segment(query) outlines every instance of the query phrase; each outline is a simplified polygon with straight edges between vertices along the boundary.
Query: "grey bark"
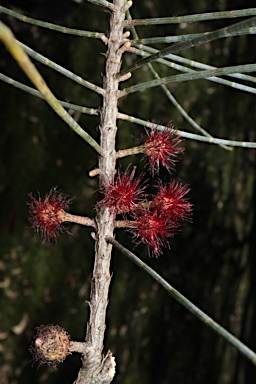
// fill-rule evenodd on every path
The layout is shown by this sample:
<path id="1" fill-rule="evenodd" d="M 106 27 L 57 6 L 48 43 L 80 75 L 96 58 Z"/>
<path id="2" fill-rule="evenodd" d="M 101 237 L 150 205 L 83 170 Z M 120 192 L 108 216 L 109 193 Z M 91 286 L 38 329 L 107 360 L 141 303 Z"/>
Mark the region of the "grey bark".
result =
<path id="1" fill-rule="evenodd" d="M 90 317 L 87 325 L 86 342 L 87 348 L 82 360 L 82 366 L 75 384 L 96 383 L 108 383 L 112 381 L 113 376 L 114 362 L 111 353 L 107 353 L 107 357 L 103 358 L 104 336 L 106 325 L 106 314 L 108 302 L 109 289 L 111 278 L 110 265 L 112 246 L 105 241 L 106 236 L 113 236 L 115 216 L 109 209 L 101 208 L 97 211 L 96 226 L 95 260 L 91 286 L 90 305 Z M 115 141 L 117 128 L 116 124 L 118 109 L 117 105 L 119 80 L 116 79 L 120 69 L 123 50 L 120 48 L 124 42 L 123 31 L 123 22 L 125 15 L 127 0 L 114 0 L 113 4 L 116 10 L 112 12 L 110 22 L 110 32 L 108 42 L 108 48 L 106 58 L 106 66 L 104 80 L 104 87 L 105 93 L 103 97 L 103 106 L 101 116 L 100 130 L 101 136 L 101 146 L 104 154 L 99 159 L 99 168 L 100 172 L 99 181 L 99 187 L 102 188 L 115 177 L 116 161 Z"/>

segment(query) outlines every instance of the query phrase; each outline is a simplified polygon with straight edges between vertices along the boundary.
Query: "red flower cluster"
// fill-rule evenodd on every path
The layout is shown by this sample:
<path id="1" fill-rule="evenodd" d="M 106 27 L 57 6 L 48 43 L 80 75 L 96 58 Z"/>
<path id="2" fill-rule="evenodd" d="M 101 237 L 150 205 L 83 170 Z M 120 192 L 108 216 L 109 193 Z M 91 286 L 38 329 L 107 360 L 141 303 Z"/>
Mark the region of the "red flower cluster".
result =
<path id="1" fill-rule="evenodd" d="M 154 200 L 153 204 L 158 211 L 167 214 L 169 218 L 175 222 L 179 222 L 182 220 L 189 220 L 191 216 L 192 210 L 192 206 L 188 200 L 185 196 L 191 189 L 186 185 L 182 186 L 180 180 L 172 180 L 168 186 L 164 185 L 160 182 L 159 185 L 159 190 Z"/>
<path id="2" fill-rule="evenodd" d="M 123 175 L 118 169 L 117 175 L 113 183 L 108 184 L 105 188 L 104 192 L 105 196 L 98 204 L 97 207 L 108 207 L 112 209 L 116 214 L 120 213 L 121 214 L 132 211 L 136 208 L 138 203 L 145 199 L 144 188 L 145 190 L 145 185 L 139 185 L 143 176 L 142 174 L 137 180 L 133 180 L 136 168 L 135 167 L 129 176 L 127 169 Z"/>
<path id="3" fill-rule="evenodd" d="M 113 210 L 117 214 L 130 214 L 133 220 L 127 222 L 128 230 L 131 232 L 136 243 L 143 242 L 148 246 L 149 253 L 153 253 L 157 257 L 162 253 L 161 246 L 169 247 L 168 238 L 173 237 L 179 226 L 182 220 L 189 220 L 191 215 L 192 207 L 185 195 L 190 191 L 187 185 L 182 186 L 180 182 L 176 180 L 171 181 L 168 185 L 164 185 L 159 181 L 158 192 L 151 200 L 147 199 L 148 195 L 144 193 L 145 186 L 140 185 L 142 175 L 137 179 L 133 181 L 135 171 L 135 167 L 129 176 L 127 169 L 122 175 L 119 170 L 115 181 L 105 188 L 105 196 L 102 201 L 98 203 L 98 207 L 107 207 Z"/>
<path id="4" fill-rule="evenodd" d="M 160 164 L 166 168 L 170 172 L 174 167 L 177 155 L 184 152 L 184 147 L 177 147 L 178 144 L 180 144 L 181 140 L 179 136 L 174 137 L 176 132 L 171 128 L 167 128 L 164 130 L 158 130 L 156 127 L 155 129 L 151 129 L 151 131 L 147 133 L 147 138 L 145 144 L 145 152 L 148 157 L 150 168 L 152 175 L 158 173 Z"/>
<path id="5" fill-rule="evenodd" d="M 72 202 L 72 198 L 59 192 L 58 193 L 56 188 L 52 188 L 48 194 L 42 200 L 39 194 L 37 200 L 30 192 L 29 196 L 31 200 L 31 203 L 29 203 L 29 209 L 31 216 L 30 220 L 36 232 L 41 234 L 40 235 L 44 238 L 49 241 L 56 241 L 59 230 L 60 231 L 66 230 L 62 224 L 65 220 L 65 214 L 64 209 L 68 208 L 69 204 Z"/>
<path id="6" fill-rule="evenodd" d="M 102 191 L 104 195 L 103 199 L 97 204 L 97 209 L 108 208 L 114 213 L 123 215 L 125 220 L 120 224 L 131 232 L 136 243 L 142 242 L 147 245 L 149 252 L 153 254 L 157 257 L 162 253 L 162 246 L 169 248 L 168 238 L 172 238 L 179 227 L 182 220 L 190 220 L 192 209 L 192 205 L 186 196 L 189 191 L 189 187 L 181 184 L 180 180 L 173 180 L 166 186 L 159 180 L 157 194 L 151 197 L 145 192 L 146 186 L 142 181 L 143 175 L 136 179 L 134 178 L 136 167 L 129 173 L 127 169 L 122 175 L 119 169 L 113 182 L 106 184 Z M 64 210 L 71 203 L 72 199 L 53 188 L 42 200 L 39 194 L 37 199 L 30 193 L 31 202 L 29 205 L 31 216 L 31 221 L 37 233 L 39 233 L 48 240 L 56 240 L 58 232 L 66 229 L 63 226 L 63 222 L 67 221 L 67 215 Z M 142 146 L 145 153 L 149 158 L 150 167 L 152 174 L 158 172 L 160 164 L 167 168 L 170 172 L 174 167 L 178 154 L 183 152 L 184 148 L 176 147 L 182 140 L 178 137 L 174 137 L 175 131 L 168 128 L 162 131 L 153 128 L 147 135 L 146 143 Z"/>
<path id="7" fill-rule="evenodd" d="M 161 247 L 165 246 L 169 248 L 168 238 L 172 237 L 177 230 L 182 220 L 189 220 L 192 212 L 192 206 L 185 196 L 190 191 L 187 185 L 182 186 L 179 180 L 172 180 L 168 185 L 163 185 L 160 181 L 158 187 L 158 193 L 149 201 L 145 191 L 145 186 L 140 184 L 142 175 L 134 181 L 135 167 L 129 176 L 127 169 L 122 175 L 119 170 L 113 183 L 106 186 L 103 192 L 105 196 L 101 202 L 96 206 L 100 208 L 107 207 L 113 210 L 117 214 L 130 214 L 133 220 L 127 222 L 127 226 L 132 233 L 136 243 L 143 242 L 148 246 L 149 252 L 154 254 L 157 258 L 162 252 Z M 166 168 L 169 172 L 173 169 L 179 153 L 183 153 L 184 148 L 177 147 L 181 141 L 180 137 L 176 136 L 174 130 L 169 127 L 164 130 L 153 129 L 147 134 L 147 138 L 143 147 L 146 155 L 149 159 L 150 169 L 153 175 L 159 171 L 160 164 Z"/>
<path id="8" fill-rule="evenodd" d="M 130 229 L 136 241 L 140 240 L 148 246 L 149 253 L 154 254 L 157 258 L 162 252 L 161 246 L 170 247 L 167 238 L 173 237 L 179 227 L 182 220 L 189 220 L 192 212 L 192 204 L 190 204 L 185 196 L 189 190 L 188 186 L 182 186 L 179 181 L 173 180 L 167 187 L 159 183 L 159 191 L 152 201 L 148 202 L 148 207 L 139 209 L 132 214 L 134 221 L 134 227 Z"/>
<path id="9" fill-rule="evenodd" d="M 173 236 L 177 227 L 175 223 L 168 219 L 167 215 L 162 215 L 158 210 L 145 208 L 137 211 L 133 214 L 134 223 L 134 227 L 128 230 L 132 233 L 136 243 L 142 242 L 147 245 L 148 249 L 148 253 L 153 255 L 157 258 L 162 252 L 161 247 L 164 246 L 170 248 L 169 241 L 166 239 Z"/>

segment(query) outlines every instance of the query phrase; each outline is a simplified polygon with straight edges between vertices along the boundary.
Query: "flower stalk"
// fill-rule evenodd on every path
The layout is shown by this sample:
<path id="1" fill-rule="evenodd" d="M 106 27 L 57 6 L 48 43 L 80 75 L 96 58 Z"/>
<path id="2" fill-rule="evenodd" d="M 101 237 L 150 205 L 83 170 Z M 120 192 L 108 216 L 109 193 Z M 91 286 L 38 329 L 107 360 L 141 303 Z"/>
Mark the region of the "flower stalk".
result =
<path id="1" fill-rule="evenodd" d="M 95 220 L 88 217 L 76 215 L 71 214 L 67 212 L 64 211 L 62 212 L 63 222 L 66 222 L 73 223 L 85 226 L 89 226 L 95 228 Z"/>

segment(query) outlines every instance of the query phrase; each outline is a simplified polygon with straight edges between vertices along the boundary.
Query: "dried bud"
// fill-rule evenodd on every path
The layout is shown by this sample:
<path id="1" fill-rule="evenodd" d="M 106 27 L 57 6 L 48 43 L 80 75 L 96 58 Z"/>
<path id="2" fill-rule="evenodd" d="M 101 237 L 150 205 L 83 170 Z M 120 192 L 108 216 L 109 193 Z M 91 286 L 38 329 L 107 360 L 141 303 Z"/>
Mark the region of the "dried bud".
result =
<path id="1" fill-rule="evenodd" d="M 41 234 L 41 236 L 49 241 L 54 240 L 56 241 L 57 237 L 59 231 L 64 231 L 65 227 L 61 224 L 65 221 L 65 214 L 64 209 L 68 208 L 69 204 L 73 201 L 70 197 L 59 192 L 58 193 L 56 188 L 52 188 L 48 194 L 42 200 L 39 194 L 37 200 L 32 194 L 28 194 L 31 199 L 31 203 L 29 203 L 29 209 L 31 216 L 30 220 L 36 232 Z"/>
<path id="2" fill-rule="evenodd" d="M 63 362 L 67 356 L 72 353 L 69 351 L 70 343 L 70 337 L 64 329 L 57 325 L 42 325 L 36 329 L 36 333 L 35 334 L 33 343 L 30 349 L 35 361 L 38 361 L 39 365 L 45 365 L 43 364 L 52 365 L 55 367 L 61 362 Z"/>

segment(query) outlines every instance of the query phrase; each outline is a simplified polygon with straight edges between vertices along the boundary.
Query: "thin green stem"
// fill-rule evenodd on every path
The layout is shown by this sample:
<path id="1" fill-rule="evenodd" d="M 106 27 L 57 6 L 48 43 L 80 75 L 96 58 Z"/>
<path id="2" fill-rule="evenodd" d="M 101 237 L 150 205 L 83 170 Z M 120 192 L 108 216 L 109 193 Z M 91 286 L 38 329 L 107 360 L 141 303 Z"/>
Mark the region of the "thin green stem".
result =
<path id="1" fill-rule="evenodd" d="M 179 66 L 174 62 L 185 64 L 195 68 L 202 69 L 216 69 L 216 67 L 208 65 L 172 54 L 168 54 L 164 59 L 158 59 L 157 61 L 169 67 L 180 71 L 187 72 L 192 71 L 188 68 L 183 66 Z M 248 87 L 238 83 L 228 81 L 224 79 L 208 78 L 207 80 L 224 84 L 233 88 L 240 89 L 251 93 L 255 93 L 255 88 Z M 159 51 L 155 49 L 144 45 L 138 45 L 139 50 L 133 52 L 140 55 L 144 55 L 146 52 L 150 54 L 158 52 Z M 227 77 L 238 78 L 246 81 L 250 81 L 256 84 L 256 77 L 243 74 L 231 74 Z M 132 51 L 135 48 L 131 48 Z M 170 59 L 173 62 L 169 62 Z"/>
<path id="2" fill-rule="evenodd" d="M 242 65 L 213 69 L 204 71 L 188 73 L 185 74 L 175 75 L 163 78 L 142 83 L 138 84 L 122 90 L 119 94 L 119 97 L 122 97 L 128 94 L 143 90 L 161 85 L 161 84 L 165 84 L 184 81 L 194 80 L 207 78 L 212 77 L 216 77 L 235 73 L 244 72 L 252 72 L 256 70 L 256 64 L 246 64 Z"/>
<path id="3" fill-rule="evenodd" d="M 40 92 L 13 79 L 5 75 L 0 73 L 0 80 L 4 81 L 4 82 L 17 88 L 27 93 L 40 98 L 44 99 Z M 89 108 L 82 106 L 77 105 L 59 100 L 57 101 L 65 108 L 91 115 L 95 115 L 97 116 L 100 114 L 98 109 Z"/>
<path id="4" fill-rule="evenodd" d="M 174 63 L 168 61 L 170 59 L 176 62 L 180 62 L 189 66 L 201 69 L 215 69 L 215 67 L 208 65 L 172 54 L 168 54 L 166 57 L 168 60 L 160 59 L 156 60 L 172 68 L 179 70 Z M 140 51 L 134 53 L 141 55 L 145 54 L 145 51 L 150 54 L 154 54 L 160 51 L 156 49 L 140 44 L 138 47 Z M 256 77 L 251 76 L 242 74 L 232 74 L 228 77 L 233 77 L 241 79 L 246 81 L 250 81 L 256 84 Z M 134 26 L 131 26 L 132 35 L 135 40 L 139 40 Z M 127 19 L 132 20 L 131 14 L 127 10 Z M 237 83 L 232 82 L 232 87 L 237 88 Z M 224 81 L 224 79 L 216 79 L 213 81 L 217 82 L 220 80 Z M 193 36 L 191 35 L 184 35 L 187 36 Z M 179 37 L 178 35 L 173 37 Z M 184 68 L 183 66 L 179 68 Z M 241 86 L 241 84 L 238 85 Z M 251 89 L 254 90 L 254 88 Z"/>
<path id="5" fill-rule="evenodd" d="M 113 3 L 111 3 L 105 0 L 86 0 L 89 2 L 99 6 L 105 7 L 111 10 L 111 11 L 115 11 L 116 9 L 116 8 Z"/>
<path id="6" fill-rule="evenodd" d="M 256 148 L 256 143 L 252 142 L 247 142 L 231 140 L 223 139 L 212 137 L 207 137 L 191 133 L 178 130 L 176 130 L 176 131 L 179 136 L 184 138 L 207 143 L 211 144 L 220 145 L 248 148 Z M 134 124 L 134 123 L 142 126 L 145 127 L 161 130 L 164 130 L 169 129 L 167 128 L 169 127 L 158 124 L 152 123 L 148 121 L 137 118 L 133 116 L 130 116 L 126 114 L 118 113 L 118 119 L 124 120 Z"/>
<path id="7" fill-rule="evenodd" d="M 161 285 L 168 293 L 172 297 L 202 322 L 233 346 L 242 354 L 248 359 L 256 366 L 256 354 L 236 337 L 229 332 L 215 321 L 209 316 L 195 305 L 171 285 L 156 272 L 134 254 L 124 247 L 117 241 L 110 237 L 106 237 L 106 241 L 110 243 L 119 251 L 133 262 L 141 269 L 147 273 Z"/>
<path id="8" fill-rule="evenodd" d="M 126 28 L 132 26 L 139 26 L 137 25 L 145 26 L 150 25 L 171 24 L 175 24 L 195 22 L 202 21 L 212 20 L 225 19 L 231 19 L 241 17 L 253 16 L 256 15 L 256 8 L 251 8 L 247 9 L 216 12 L 206 13 L 189 15 L 160 18 L 143 19 L 125 20 L 124 24 Z"/>
<path id="9" fill-rule="evenodd" d="M 26 45 L 18 41 L 17 41 L 27 54 L 43 64 L 53 69 L 74 81 L 75 82 L 83 86 L 92 90 L 101 95 L 105 94 L 102 88 L 95 85 L 85 80 L 79 76 L 57 64 L 46 57 L 38 53 Z"/>
<path id="10" fill-rule="evenodd" d="M 119 75 L 120 77 L 129 72 L 131 72 L 150 62 L 156 61 L 156 60 L 165 56 L 170 53 L 176 53 L 182 50 L 203 44 L 218 39 L 222 38 L 227 37 L 234 33 L 238 33 L 241 35 L 246 34 L 250 34 L 252 28 L 256 26 L 256 17 L 234 24 L 233 25 L 216 30 L 205 35 L 200 37 L 195 38 L 191 40 L 178 43 L 170 46 L 147 58 L 143 59 L 132 65 L 122 70 Z"/>
<path id="11" fill-rule="evenodd" d="M 175 43 L 179 42 L 186 41 L 196 38 L 201 37 L 210 33 L 211 32 L 205 32 L 203 33 L 191 34 L 187 34 L 171 36 L 156 37 L 146 38 L 139 39 L 139 38 L 131 40 L 131 44 L 134 45 L 144 44 L 145 45 L 158 44 Z M 251 34 L 256 34 L 256 27 L 252 27 L 251 30 Z M 230 36 L 236 36 L 241 34 L 235 32 L 229 35 Z"/>
<path id="12" fill-rule="evenodd" d="M 184 58 L 185 57 L 174 55 L 175 54 L 170 54 L 165 57 L 176 62 L 178 62 L 189 65 L 194 68 L 203 69 L 214 69 L 217 67 L 212 66 L 196 61 Z M 256 83 L 256 77 L 254 76 L 247 75 L 243 74 L 231 74 L 227 77 L 238 78 L 249 82 Z M 151 51 L 151 48 L 147 47 L 144 47 L 142 48 L 146 50 L 150 49 Z"/>
<path id="13" fill-rule="evenodd" d="M 163 83 L 160 87 L 166 95 L 167 97 L 180 113 L 190 124 L 193 127 L 204 135 L 208 137 L 212 137 L 209 133 L 197 124 L 187 113 L 177 101 L 168 89 Z M 147 65 L 150 71 L 153 75 L 155 79 L 160 79 L 160 77 L 153 67 L 151 63 L 147 64 Z M 138 36 L 134 26 L 131 29 L 132 34 L 135 39 L 138 39 Z M 129 11 L 127 11 L 127 19 L 131 20 L 131 15 Z M 232 150 L 230 149 L 232 148 L 221 145 L 219 145 L 225 149 Z M 170 64 L 167 60 L 162 60 L 169 64 Z M 159 61 L 161 60 L 163 59 L 159 59 Z M 143 54 L 145 53 L 144 51 Z"/>
<path id="14" fill-rule="evenodd" d="M 66 122 L 72 130 L 73 130 L 89 144 L 100 154 L 102 154 L 102 150 L 99 144 L 86 132 L 79 125 L 68 113 L 62 106 L 58 101 L 49 88 L 36 68 L 22 48 L 20 46 L 16 40 L 10 29 L 1 22 L 0 23 L 0 38 L 10 53 L 27 76 L 30 80 L 35 86 L 54 111 L 60 116 L 62 120 Z"/>
<path id="15" fill-rule="evenodd" d="M 192 40 L 190 39 L 196 38 L 205 34 L 206 33 L 202 33 L 198 34 L 189 34 L 170 36 L 157 37 L 143 38 L 135 38 L 131 40 L 131 42 L 132 46 L 145 45 L 158 44 L 175 43 L 183 41 Z"/>
<path id="16" fill-rule="evenodd" d="M 107 41 L 105 34 L 98 32 L 93 32 L 75 29 L 70 28 L 43 21 L 31 18 L 11 10 L 2 6 L 0 6 L 0 13 L 6 14 L 26 23 L 34 25 L 45 28 L 63 33 L 68 34 L 84 37 L 101 39 L 105 44 Z"/>
<path id="17" fill-rule="evenodd" d="M 162 84 L 161 87 L 163 91 L 174 106 L 180 113 L 190 124 L 193 127 L 198 131 L 202 133 L 203 135 L 207 137 L 212 138 L 212 135 L 211 135 L 204 129 L 195 122 L 182 107 L 164 84 Z M 160 79 L 160 77 L 151 64 L 148 64 L 149 69 L 153 75 L 156 79 Z M 227 150 L 231 150 L 231 148 L 226 146 L 220 145 L 223 148 Z M 255 92 L 256 94 L 256 89 Z"/>
<path id="18" fill-rule="evenodd" d="M 206 79 L 208 80 L 217 83 L 222 84 L 235 89 L 254 94 L 256 94 L 256 88 L 251 87 L 232 81 L 221 78 L 210 77 Z M 159 59 L 156 61 L 168 67 L 176 70 L 182 72 L 190 73 L 195 71 L 190 68 L 185 67 L 175 63 L 168 60 L 165 60 L 171 56 L 175 56 L 173 55 L 169 55 L 164 59 Z M 157 50 L 144 46 L 140 46 L 138 47 L 143 49 L 130 48 L 129 51 L 141 56 L 147 56 L 150 55 L 144 51 L 148 51 L 147 52 L 153 51 L 157 51 Z M 210 66 L 205 65 L 205 69 L 216 69 L 216 67 Z M 253 78 L 255 81 L 256 79 L 251 76 L 249 76 L 243 75 L 249 79 Z M 236 77 L 236 75 L 229 75 L 229 77 Z M 152 64 L 147 64 L 147 66 L 148 66 Z M 160 79 L 160 76 L 158 76 L 158 79 Z M 192 63 L 193 65 L 193 61 L 191 61 Z"/>

